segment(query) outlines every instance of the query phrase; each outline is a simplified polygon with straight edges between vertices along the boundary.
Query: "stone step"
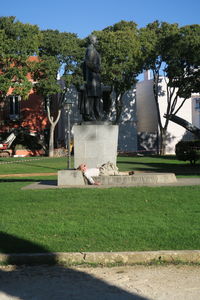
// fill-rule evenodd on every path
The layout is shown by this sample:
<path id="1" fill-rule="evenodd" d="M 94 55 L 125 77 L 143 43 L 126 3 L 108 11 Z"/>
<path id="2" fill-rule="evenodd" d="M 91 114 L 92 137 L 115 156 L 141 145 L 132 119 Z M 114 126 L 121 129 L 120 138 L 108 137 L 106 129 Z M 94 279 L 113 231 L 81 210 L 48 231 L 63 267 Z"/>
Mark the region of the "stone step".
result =
<path id="1" fill-rule="evenodd" d="M 126 175 L 108 176 L 104 176 L 94 177 L 94 180 L 99 182 L 103 185 L 117 185 L 146 184 L 158 184 L 173 183 L 177 181 L 176 177 L 174 173 L 139 173 L 141 174 Z"/>
<path id="2" fill-rule="evenodd" d="M 131 185 L 154 184 L 165 184 L 178 182 L 174 173 L 135 173 L 137 174 L 129 175 L 122 175 L 108 176 L 104 176 L 94 177 L 94 180 L 101 183 L 103 185 L 109 185 L 113 186 L 120 185 Z M 58 180 L 57 185 L 60 186 L 85 186 L 86 184 L 81 171 L 75 170 L 61 170 L 59 171 L 58 172 Z"/>

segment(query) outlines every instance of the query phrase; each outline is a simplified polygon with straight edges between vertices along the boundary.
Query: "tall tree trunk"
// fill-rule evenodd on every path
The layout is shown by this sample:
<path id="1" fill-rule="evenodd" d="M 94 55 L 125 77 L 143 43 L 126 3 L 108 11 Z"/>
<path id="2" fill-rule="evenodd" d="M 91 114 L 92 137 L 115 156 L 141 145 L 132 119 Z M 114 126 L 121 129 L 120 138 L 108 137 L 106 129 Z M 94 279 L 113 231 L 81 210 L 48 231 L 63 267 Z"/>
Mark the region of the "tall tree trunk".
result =
<path id="1" fill-rule="evenodd" d="M 49 157 L 53 157 L 54 155 L 54 137 L 55 125 L 53 124 L 51 124 L 50 129 L 49 145 Z"/>
<path id="2" fill-rule="evenodd" d="M 50 115 L 50 109 L 48 105 L 47 108 L 47 112 L 49 121 L 51 125 L 50 127 L 50 131 L 49 146 L 49 157 L 53 157 L 54 155 L 54 134 L 55 128 L 59 120 L 61 113 L 61 109 L 58 110 L 58 114 L 56 119 L 54 122 L 54 118 Z"/>
<path id="3" fill-rule="evenodd" d="M 167 130 L 166 132 L 165 128 L 161 128 L 163 127 L 159 128 L 160 133 L 159 136 L 159 154 L 161 155 L 165 155 L 166 151 L 166 138 Z"/>

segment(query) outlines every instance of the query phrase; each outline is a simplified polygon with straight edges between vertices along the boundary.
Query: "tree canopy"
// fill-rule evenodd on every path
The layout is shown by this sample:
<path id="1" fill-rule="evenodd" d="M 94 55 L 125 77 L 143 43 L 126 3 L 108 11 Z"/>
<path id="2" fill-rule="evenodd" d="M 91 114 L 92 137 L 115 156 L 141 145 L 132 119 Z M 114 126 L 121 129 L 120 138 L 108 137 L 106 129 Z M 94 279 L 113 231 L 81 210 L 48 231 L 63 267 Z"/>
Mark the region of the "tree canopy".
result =
<path id="1" fill-rule="evenodd" d="M 164 22 L 155 21 L 140 30 L 140 37 L 142 46 L 143 58 L 143 63 L 144 69 L 151 69 L 153 73 L 153 88 L 158 118 L 158 123 L 160 135 L 160 149 L 164 154 L 164 142 L 167 131 L 170 115 L 175 114 L 179 111 L 187 99 L 191 97 L 191 93 L 196 92 L 200 92 L 199 78 L 200 72 L 199 65 L 200 67 L 200 25 L 195 25 L 180 27 L 176 24 L 171 24 Z M 160 95 L 160 81 L 163 76 L 165 77 L 167 90 L 166 93 L 167 97 L 166 108 L 166 119 L 164 123 L 162 122 L 160 112 L 159 93 Z"/>
<path id="2" fill-rule="evenodd" d="M 42 38 L 39 47 L 39 51 L 38 55 L 40 60 L 35 70 L 35 79 L 37 79 L 37 83 L 35 86 L 36 90 L 44 96 L 54 95 L 60 91 L 60 87 L 57 83 L 57 77 L 59 73 L 61 73 L 66 83 L 66 87 L 70 85 L 73 81 L 75 72 L 79 66 L 81 60 L 82 54 L 81 52 L 80 41 L 75 34 L 71 33 L 64 32 L 60 32 L 57 30 L 46 30 L 41 32 Z"/>
<path id="3" fill-rule="evenodd" d="M 9 87 L 13 88 L 12 93 L 16 95 L 20 95 L 25 98 L 26 98 L 32 86 L 31 81 L 27 78 L 27 74 L 32 72 L 32 67 L 34 62 L 29 59 L 31 55 L 32 56 L 37 54 L 39 44 L 41 35 L 39 29 L 36 25 L 24 24 L 18 21 L 15 21 L 15 17 L 1 17 L 0 20 L 0 74 L 1 72 L 0 81 L 0 95 L 1 99 L 4 99 L 8 91 Z"/>
<path id="4" fill-rule="evenodd" d="M 166 57 L 167 66 L 166 69 L 166 74 L 169 79 L 169 85 L 172 87 L 176 87 L 178 96 L 186 99 L 191 97 L 191 93 L 196 93 L 200 92 L 200 30 L 200 25 L 190 25 L 181 27 L 174 43 L 170 56 Z"/>

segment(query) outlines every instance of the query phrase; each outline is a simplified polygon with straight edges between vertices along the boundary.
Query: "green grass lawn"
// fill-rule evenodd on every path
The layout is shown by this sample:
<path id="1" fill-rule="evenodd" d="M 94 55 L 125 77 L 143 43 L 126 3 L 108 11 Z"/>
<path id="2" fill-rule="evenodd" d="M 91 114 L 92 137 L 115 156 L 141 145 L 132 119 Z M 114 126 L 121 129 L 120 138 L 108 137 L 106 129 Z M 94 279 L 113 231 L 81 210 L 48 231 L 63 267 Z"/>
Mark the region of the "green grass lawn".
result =
<path id="1" fill-rule="evenodd" d="M 150 156 L 145 156 L 143 157 L 118 157 L 117 162 L 120 171 L 128 170 L 126 171 L 134 170 L 156 172 L 172 172 L 179 176 L 200 176 L 200 163 L 193 166 L 188 162 L 183 162 L 176 160 L 175 156 L 166 156 L 162 157 Z M 67 158 L 50 158 L 46 157 L 37 159 L 33 157 L 34 158 L 0 158 L 0 174 L 4 174 L 31 173 L 41 173 L 56 172 L 61 169 L 67 168 Z"/>
<path id="2" fill-rule="evenodd" d="M 68 252 L 73 251 L 135 251 L 167 249 L 200 249 L 200 186 L 176 187 L 145 187 L 96 189 L 67 189 L 45 190 L 21 190 L 21 187 L 46 177 L 25 177 L 21 178 L 0 178 L 0 253 L 60 251 Z M 140 158 L 120 157 L 118 163 L 120 170 L 145 169 L 160 171 L 168 170 L 169 166 L 179 172 L 175 174 L 185 174 L 192 176 L 199 173 L 199 165 L 195 167 L 181 163 L 172 158 L 168 159 L 145 157 Z M 18 163 L 0 165 L 0 173 L 8 173 L 55 172 L 59 169 L 65 167 L 66 159 L 44 159 L 44 160 Z"/>
<path id="3" fill-rule="evenodd" d="M 196 165 L 192 165 L 188 162 L 184 162 L 177 160 L 175 156 L 165 156 L 161 157 L 153 156 L 146 156 L 142 157 L 118 157 L 117 163 L 120 170 L 124 171 L 125 170 L 137 170 L 141 171 L 158 172 L 170 172 L 174 173 L 178 176 L 200 176 L 200 165 L 198 162 Z"/>
<path id="4" fill-rule="evenodd" d="M 67 168 L 67 158 L 50 158 L 46 157 L 36 158 L 32 157 L 34 158 L 0 158 L 0 174 L 18 174 L 25 173 L 23 174 L 30 173 L 46 173 L 51 172 L 49 173 L 55 172 L 55 173 L 60 169 Z"/>

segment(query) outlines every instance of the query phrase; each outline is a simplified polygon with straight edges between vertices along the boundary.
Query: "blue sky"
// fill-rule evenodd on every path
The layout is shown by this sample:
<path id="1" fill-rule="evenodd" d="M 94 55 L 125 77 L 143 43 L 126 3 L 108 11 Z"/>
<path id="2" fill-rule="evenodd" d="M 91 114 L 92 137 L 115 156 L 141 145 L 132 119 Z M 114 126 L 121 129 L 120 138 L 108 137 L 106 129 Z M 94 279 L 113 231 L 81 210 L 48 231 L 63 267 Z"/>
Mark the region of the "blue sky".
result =
<path id="1" fill-rule="evenodd" d="M 16 19 L 24 23 L 36 24 L 41 29 L 58 29 L 59 31 L 63 31 L 75 33 L 81 38 L 83 38 L 90 34 L 94 30 L 101 30 L 122 20 L 133 21 L 138 24 L 138 27 L 142 27 L 155 20 L 164 21 L 171 23 L 177 23 L 181 26 L 192 24 L 199 24 L 200 18 L 200 0 L 116 0 L 101 0 L 97 1 L 93 0 L 61 0 L 57 1 L 49 0 L 36 0 L 32 1 L 26 0 L 3 0 L 1 4 L 0 11 L 0 16 L 16 16 Z"/>

